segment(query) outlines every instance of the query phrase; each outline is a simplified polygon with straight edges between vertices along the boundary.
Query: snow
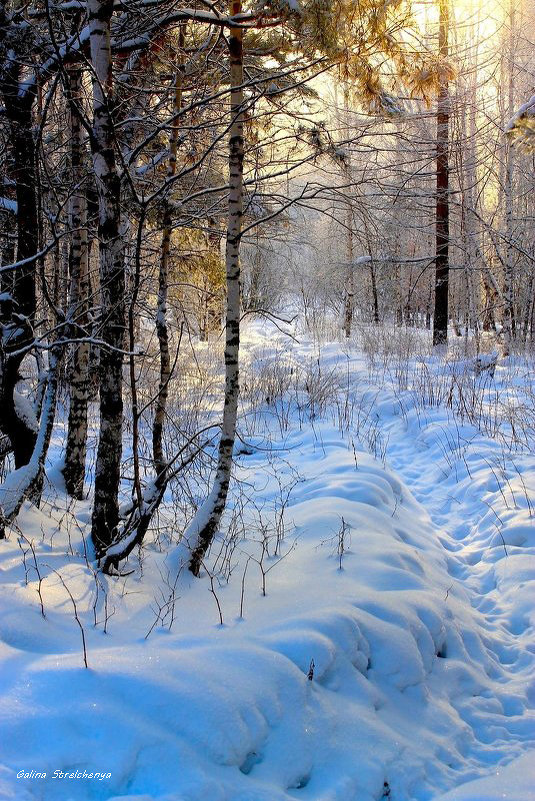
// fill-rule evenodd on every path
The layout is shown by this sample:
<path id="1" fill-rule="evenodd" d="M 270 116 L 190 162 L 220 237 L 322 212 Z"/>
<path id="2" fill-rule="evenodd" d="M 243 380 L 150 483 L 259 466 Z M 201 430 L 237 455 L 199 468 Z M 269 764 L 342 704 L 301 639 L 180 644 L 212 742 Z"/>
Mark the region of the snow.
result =
<path id="1" fill-rule="evenodd" d="M 507 125 L 506 130 L 509 131 L 513 130 L 518 121 L 524 117 L 535 116 L 535 94 L 529 100 L 520 107 L 511 119 Z"/>
<path id="2" fill-rule="evenodd" d="M 29 399 L 24 395 L 15 390 L 14 393 L 14 400 L 16 412 L 18 417 L 23 420 L 27 427 L 37 433 L 39 429 L 39 425 L 35 413 L 33 406 Z"/>
<path id="3" fill-rule="evenodd" d="M 508 123 L 505 130 L 515 143 L 519 144 L 521 148 L 531 151 L 535 146 L 535 94 L 529 100 L 520 107 Z"/>
<path id="4" fill-rule="evenodd" d="M 13 200 L 4 197 L 0 197 L 0 210 L 8 211 L 13 214 L 17 214 L 17 202 Z"/>
<path id="5" fill-rule="evenodd" d="M 472 781 L 441 796 L 437 801 L 502 801 L 506 799 L 513 801 L 520 798 L 533 799 L 535 795 L 535 762 L 532 753 L 514 760 L 505 767 L 497 770 L 488 777 Z"/>
<path id="6" fill-rule="evenodd" d="M 183 545 L 168 551 L 156 540 L 147 544 L 141 573 L 133 553 L 124 578 L 101 577 L 84 558 L 89 501 L 68 510 L 60 495 L 38 510 L 25 504 L 11 538 L 2 544 L 0 608 L 0 720 L 0 797 L 28 801 L 358 801 L 492 801 L 533 801 L 535 702 L 533 581 L 535 577 L 534 460 L 525 449 L 505 449 L 506 427 L 497 440 L 439 403 L 422 409 L 410 387 L 400 392 L 387 375 L 371 374 L 360 351 L 335 342 L 318 345 L 289 325 L 293 340 L 267 320 L 250 322 L 243 336 L 245 385 L 235 483 L 228 518 L 241 519 L 230 555 L 218 540 L 206 565 L 212 573 L 199 579 L 175 571 Z M 505 402 L 513 398 L 512 376 L 521 390 L 530 379 L 511 361 L 483 374 L 489 404 L 496 388 Z M 111 773 L 111 779 L 53 779 L 55 770 Z M 429 358 L 424 367 L 437 380 L 449 368 L 459 381 L 459 369 Z M 86 639 L 89 670 L 83 667 L 81 632 L 68 594 L 55 569 L 72 594 Z M 47 772 L 46 779 L 16 779 L 20 770 Z"/>
<path id="7" fill-rule="evenodd" d="M 282 9 L 288 10 L 289 12 L 297 14 L 301 16 L 303 15 L 303 9 L 301 5 L 298 0 L 279 0 L 279 7 Z"/>

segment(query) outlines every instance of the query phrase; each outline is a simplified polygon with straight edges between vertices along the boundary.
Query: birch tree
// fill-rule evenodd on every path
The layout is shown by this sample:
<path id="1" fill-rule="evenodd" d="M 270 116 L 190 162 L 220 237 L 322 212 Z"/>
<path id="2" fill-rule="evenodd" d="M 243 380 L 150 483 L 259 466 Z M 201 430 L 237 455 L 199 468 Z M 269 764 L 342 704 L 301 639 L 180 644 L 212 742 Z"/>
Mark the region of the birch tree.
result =
<path id="1" fill-rule="evenodd" d="M 93 121 L 91 141 L 94 174 L 97 188 L 99 217 L 98 234 L 99 243 L 102 345 L 100 359 L 100 426 L 95 475 L 95 489 L 91 534 L 97 557 L 101 556 L 112 541 L 119 520 L 118 503 L 122 448 L 123 404 L 123 353 L 125 337 L 125 289 L 124 250 L 121 238 L 121 183 L 116 164 L 113 111 L 114 102 L 111 42 L 111 23 L 113 8 L 112 0 L 88 0 L 87 6 L 90 37 L 93 95 Z"/>
<path id="2" fill-rule="evenodd" d="M 71 240 L 70 267 L 70 303 L 67 318 L 73 338 L 82 340 L 74 347 L 72 368 L 69 378 L 69 410 L 64 475 L 67 492 L 79 500 L 83 497 L 88 427 L 89 369 L 90 346 L 88 339 L 88 300 L 90 292 L 89 275 L 89 246 L 87 220 L 86 175 L 84 152 L 84 130 L 82 124 L 82 71 L 79 65 L 67 69 L 67 97 L 69 105 L 72 179 L 74 185 L 70 211 Z"/>
<path id="3" fill-rule="evenodd" d="M 169 276 L 169 260 L 172 229 L 172 211 L 170 202 L 165 202 L 162 240 L 159 267 L 157 308 L 155 321 L 160 353 L 160 376 L 154 416 L 152 435 L 153 459 L 157 480 L 162 486 L 165 482 L 166 470 L 167 465 L 163 450 L 163 434 L 171 374 L 171 365 L 167 316 L 167 307 Z M 184 26 L 180 24 L 178 42 L 179 53 L 175 76 L 174 105 L 175 116 L 179 114 L 182 104 L 183 74 L 184 68 Z M 179 136 L 178 121 L 172 127 L 169 145 L 169 157 L 167 176 L 172 179 L 176 173 Z"/>
<path id="4" fill-rule="evenodd" d="M 506 142 L 505 149 L 504 180 L 503 184 L 504 192 L 506 243 L 506 249 L 503 276 L 503 356 L 510 355 L 515 326 L 514 303 L 514 268 L 513 223 L 513 198 L 514 166 L 513 150 L 510 142 Z M 510 0 L 508 11 L 508 29 L 509 27 L 507 54 L 506 104 L 506 119 L 511 119 L 514 111 L 514 89 L 515 39 L 515 12 L 514 3 Z"/>
<path id="5" fill-rule="evenodd" d="M 194 536 L 194 544 L 189 568 L 194 575 L 199 575 L 203 559 L 218 527 L 225 507 L 231 475 L 233 451 L 236 431 L 239 391 L 240 305 L 240 244 L 243 209 L 243 171 L 244 149 L 243 126 L 243 34 L 241 28 L 231 26 L 228 39 L 231 92 L 228 165 L 229 171 L 228 206 L 228 218 L 225 259 L 227 295 L 225 333 L 225 400 L 215 479 L 211 492 L 203 506 L 202 514 L 193 522 L 196 529 L 188 533 Z M 241 0 L 231 0 L 231 16 L 241 14 Z"/>
<path id="6" fill-rule="evenodd" d="M 448 335 L 449 307 L 449 239 L 450 235 L 449 218 L 449 103 L 447 58 L 449 53 L 448 41 L 449 33 L 449 0 L 439 0 L 440 17 L 439 24 L 439 40 L 438 47 L 440 63 L 439 93 L 437 103 L 436 186 L 436 245 L 435 268 L 435 298 L 433 328 L 433 345 L 440 346 L 447 343 Z"/>
<path id="7" fill-rule="evenodd" d="M 239 391 L 240 295 L 240 243 L 242 234 L 244 141 L 243 134 L 243 40 L 241 28 L 231 25 L 229 36 L 230 77 L 231 89 L 231 122 L 229 132 L 229 181 L 226 253 L 227 297 L 225 356 L 225 399 L 216 473 L 211 491 L 184 535 L 191 552 L 189 567 L 193 575 L 199 575 L 204 558 L 219 527 L 226 503 L 232 470 L 232 457 L 236 433 Z M 382 107 L 393 108 L 392 99 L 381 83 L 380 76 L 373 68 L 371 53 L 375 50 L 389 50 L 398 57 L 400 52 L 391 46 L 395 38 L 385 38 L 389 20 L 389 8 L 378 11 L 374 4 L 366 4 L 356 15 L 351 8 L 345 5 L 341 14 L 329 13 L 313 1 L 304 11 L 301 32 L 305 34 L 297 47 L 313 46 L 335 60 L 344 60 L 346 75 L 355 78 L 368 102 Z M 241 0 L 231 0 L 231 17 L 235 19 L 241 15 Z M 361 42 L 369 38 L 366 54 L 361 54 Z M 402 58 L 397 58 L 399 69 L 407 68 Z"/>

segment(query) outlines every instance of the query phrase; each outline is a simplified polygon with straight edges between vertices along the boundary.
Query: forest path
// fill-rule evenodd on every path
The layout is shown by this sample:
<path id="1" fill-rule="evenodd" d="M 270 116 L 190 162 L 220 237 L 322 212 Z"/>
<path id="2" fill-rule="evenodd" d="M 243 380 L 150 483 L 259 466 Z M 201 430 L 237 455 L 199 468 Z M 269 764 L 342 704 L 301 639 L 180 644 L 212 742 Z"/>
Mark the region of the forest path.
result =
<path id="1" fill-rule="evenodd" d="M 491 456 L 482 452 L 470 464 L 469 446 L 474 456 L 478 447 L 475 443 L 468 446 L 463 454 L 450 458 L 444 444 L 426 443 L 426 427 L 415 437 L 410 429 L 390 419 L 385 425 L 388 441 L 386 461 L 407 485 L 415 497 L 427 511 L 435 527 L 437 537 L 447 553 L 449 573 L 455 581 L 461 581 L 472 597 L 472 605 L 482 613 L 489 626 L 514 643 L 530 627 L 527 619 L 510 619 L 511 610 L 499 587 L 501 581 L 513 578 L 517 549 L 526 545 L 535 521 L 524 476 L 525 471 L 533 475 L 533 457 L 524 455 L 503 453 Z"/>
<path id="2" fill-rule="evenodd" d="M 275 362 L 281 353 L 310 378 L 310 396 L 320 395 L 322 382 L 335 384 L 338 394 L 336 420 L 340 429 L 347 423 L 346 438 L 369 451 L 399 476 L 428 514 L 435 528 L 437 538 L 446 553 L 450 575 L 470 592 L 472 606 L 484 615 L 486 626 L 500 633 L 513 645 L 534 627 L 535 620 L 530 620 L 529 583 L 535 576 L 535 458 L 531 452 L 506 448 L 505 444 L 484 434 L 442 405 L 427 407 L 410 391 L 399 391 L 394 380 L 395 369 L 391 365 L 382 373 L 370 374 L 364 354 L 357 348 L 339 342 L 318 343 L 303 335 L 293 342 L 276 333 L 266 342 L 261 326 L 260 349 L 266 348 Z M 504 403 L 514 403 L 506 366 L 498 369 L 490 394 L 503 391 Z M 430 381 L 445 368 L 442 361 L 426 358 Z M 409 374 L 415 365 L 408 362 L 403 368 Z M 484 394 L 480 406 L 489 402 Z M 254 327 L 253 343 L 259 329 Z"/>
<path id="3" fill-rule="evenodd" d="M 452 583 L 460 584 L 467 592 L 484 645 L 495 666 L 486 672 L 497 685 L 494 695 L 478 699 L 472 707 L 458 706 L 459 716 L 475 730 L 481 741 L 500 751 L 515 742 L 533 741 L 535 694 L 535 648 L 533 634 L 533 581 L 535 577 L 535 521 L 533 507 L 535 484 L 535 460 L 531 454 L 508 450 L 460 421 L 450 412 L 439 408 L 407 411 L 393 402 L 391 393 L 387 390 L 377 394 L 376 420 L 384 442 L 385 463 L 407 486 L 430 517 L 437 540 L 443 546 Z M 476 783 L 473 790 L 483 791 Z"/>
<path id="4" fill-rule="evenodd" d="M 348 437 L 364 446 L 403 482 L 428 515 L 436 542 L 441 546 L 451 580 L 451 592 L 464 590 L 489 661 L 485 668 L 490 687 L 474 689 L 469 699 L 460 697 L 454 704 L 461 720 L 473 731 L 478 743 L 472 755 L 476 760 L 512 759 L 532 744 L 535 730 L 535 664 L 533 594 L 535 575 L 535 461 L 531 453 L 509 449 L 442 406 L 428 407 L 410 391 L 399 391 L 391 372 L 379 377 L 371 375 L 362 352 L 331 342 L 318 348 L 325 375 L 336 369 L 342 398 L 347 393 L 352 410 Z M 295 347 L 297 360 L 302 364 L 315 353 L 311 342 Z M 428 361 L 430 379 L 445 367 L 437 360 Z M 495 389 L 508 388 L 509 377 L 497 374 Z M 452 652 L 444 663 L 450 663 L 453 682 L 457 658 Z"/>
<path id="5" fill-rule="evenodd" d="M 304 335 L 294 342 L 276 334 L 270 338 L 268 347 L 271 353 L 278 348 L 319 387 L 329 382 L 337 386 L 337 423 L 345 416 L 349 424 L 345 436 L 363 446 L 399 476 L 428 514 L 445 555 L 452 582 L 459 582 L 469 595 L 472 608 L 481 614 L 480 625 L 488 637 L 488 648 L 495 654 L 497 666 L 504 666 L 509 676 L 525 683 L 535 675 L 534 623 L 531 594 L 535 577 L 535 459 L 531 453 L 510 449 L 496 439 L 487 436 L 443 406 L 426 407 L 412 391 L 400 391 L 394 378 L 395 364 L 371 376 L 364 354 L 357 348 L 336 342 L 319 343 Z M 504 403 L 515 401 L 509 394 L 517 379 L 507 375 L 507 366 L 500 366 L 491 384 L 484 384 L 482 408 L 497 391 L 502 393 Z M 425 359 L 430 382 L 445 369 L 443 361 L 434 357 Z M 403 363 L 411 384 L 410 372 L 419 363 Z M 260 336 L 260 348 L 265 346 L 263 332 Z M 535 684 L 530 691 L 535 704 Z"/>

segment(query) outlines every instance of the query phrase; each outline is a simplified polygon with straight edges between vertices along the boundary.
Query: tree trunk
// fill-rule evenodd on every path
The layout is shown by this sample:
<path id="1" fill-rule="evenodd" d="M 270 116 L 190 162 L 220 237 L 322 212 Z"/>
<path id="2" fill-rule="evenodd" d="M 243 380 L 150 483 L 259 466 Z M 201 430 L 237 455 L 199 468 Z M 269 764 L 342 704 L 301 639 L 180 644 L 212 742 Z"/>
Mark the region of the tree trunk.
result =
<path id="1" fill-rule="evenodd" d="M 503 355 L 507 356 L 510 354 L 515 324 L 514 308 L 513 263 L 514 254 L 512 241 L 513 237 L 513 180 L 514 172 L 513 149 L 509 140 L 505 144 L 505 185 L 504 189 L 505 205 L 505 219 L 507 244 L 504 268 L 503 285 Z M 510 0 L 509 9 L 509 39 L 507 101 L 506 119 L 511 119 L 514 112 L 514 79 L 513 75 L 515 46 L 514 41 L 515 18 L 514 1 Z"/>
<path id="2" fill-rule="evenodd" d="M 527 342 L 530 326 L 530 322 L 533 318 L 533 311 L 535 303 L 535 277 L 532 271 L 529 279 L 527 292 L 526 295 L 526 302 L 524 308 L 524 315 L 522 331 L 522 337 L 524 346 Z"/>
<path id="3" fill-rule="evenodd" d="M 70 271 L 71 275 L 70 298 L 68 317 L 70 332 L 73 338 L 85 335 L 88 327 L 89 261 L 86 190 L 84 180 L 83 135 L 79 106 L 82 96 L 82 73 L 80 68 L 76 67 L 68 70 L 68 97 L 70 108 L 71 136 L 71 162 L 73 183 L 75 187 L 71 201 L 70 220 L 71 230 Z M 67 491 L 72 496 L 79 499 L 83 498 L 88 425 L 89 367 L 89 341 L 75 345 L 69 383 L 69 411 L 67 441 L 63 474 Z"/>
<path id="4" fill-rule="evenodd" d="M 348 185 L 346 199 L 346 258 L 347 262 L 346 273 L 345 298 L 344 307 L 344 332 L 346 338 L 350 338 L 354 313 L 354 300 L 355 288 L 354 284 L 355 280 L 354 273 L 355 268 L 354 261 L 353 220 L 353 209 L 351 195 L 351 162 L 350 153 L 348 152 L 344 164 L 343 173 Z M 350 138 L 350 130 L 348 118 L 349 112 L 349 97 L 347 88 L 344 89 L 343 114 L 343 130 L 348 139 Z"/>
<path id="5" fill-rule="evenodd" d="M 346 254 L 347 264 L 344 311 L 344 329 L 345 337 L 349 338 L 351 334 L 352 325 L 354 310 L 354 258 L 353 235 L 353 219 L 351 203 L 348 197 L 347 201 L 346 222 Z"/>
<path id="6" fill-rule="evenodd" d="M 2 243 L 0 261 L 1 265 L 8 265 L 15 262 L 15 234 L 10 230 L 2 231 Z M 4 273 L 0 271 L 0 294 L 7 293 L 12 295 L 13 291 L 13 273 L 8 271 Z M 14 227 L 16 226 L 16 218 L 15 215 L 11 221 Z M 13 227 L 10 224 L 9 228 Z"/>
<path id="7" fill-rule="evenodd" d="M 212 490 L 188 532 L 195 539 L 189 567 L 193 575 L 199 575 L 203 559 L 219 526 L 226 502 L 232 467 L 232 456 L 235 438 L 239 391 L 240 296 L 240 247 L 243 204 L 243 168 L 244 150 L 243 127 L 243 54 L 242 29 L 230 28 L 229 43 L 231 94 L 231 125 L 229 135 L 229 175 L 228 218 L 226 248 L 226 274 L 227 296 L 225 358 L 225 400 L 216 474 Z M 241 14 L 241 0 L 231 0 L 231 15 Z"/>
<path id="8" fill-rule="evenodd" d="M 44 467 L 53 428 L 55 417 L 58 383 L 58 376 L 61 359 L 62 345 L 52 347 L 50 354 L 47 387 L 44 400 L 36 443 L 31 457 L 27 464 L 9 474 L 5 482 L 0 488 L 0 539 L 5 536 L 5 526 L 11 523 L 16 517 L 23 503 L 27 498 L 38 506 L 41 497 L 44 475 Z"/>
<path id="9" fill-rule="evenodd" d="M 449 262 L 449 160 L 448 156 L 449 142 L 449 100 L 447 71 L 443 69 L 440 80 L 437 114 L 436 223 L 435 289 L 435 300 L 433 330 L 433 346 L 439 346 L 447 343 L 448 329 Z M 448 56 L 449 0 L 440 0 L 439 43 L 439 59 L 443 64 Z"/>
<path id="10" fill-rule="evenodd" d="M 369 257 L 369 268 L 372 298 L 373 318 L 373 322 L 378 325 L 380 321 L 379 302 L 379 297 L 377 287 L 377 280 L 375 264 L 373 252 L 372 242 L 367 221 L 364 223 L 367 252 Z"/>
<path id="11" fill-rule="evenodd" d="M 167 318 L 168 273 L 172 223 L 172 213 L 170 203 L 166 201 L 159 270 L 158 296 L 156 318 L 155 322 L 160 354 L 160 378 L 152 431 L 153 461 L 158 483 L 163 484 L 166 480 L 166 461 L 163 450 L 163 430 L 166 413 L 169 381 L 171 376 L 171 367 Z M 179 29 L 179 62 L 175 77 L 174 112 L 178 113 L 182 105 L 183 64 L 184 32 L 182 24 Z M 167 173 L 168 178 L 172 178 L 176 172 L 176 168 L 179 133 L 179 123 L 177 119 L 171 131 L 169 148 L 170 152 Z"/>
<path id="12" fill-rule="evenodd" d="M 93 71 L 93 127 L 91 140 L 94 172 L 97 187 L 99 215 L 99 264 L 102 318 L 101 337 L 104 343 L 100 353 L 100 431 L 95 471 L 95 491 L 91 536 L 98 559 L 112 541 L 118 522 L 118 496 L 122 447 L 122 426 L 123 410 L 122 387 L 123 350 L 125 333 L 125 290 L 124 249 L 120 234 L 120 180 L 116 167 L 112 113 L 113 103 L 112 65 L 110 40 L 113 3 L 108 0 L 88 0 L 91 59 Z"/>
<path id="13" fill-rule="evenodd" d="M 13 276 L 9 301 L 4 301 L 0 310 L 0 331 L 3 348 L 0 357 L 0 389 L 1 427 L 3 432 L 10 440 L 16 468 L 26 465 L 32 457 L 38 429 L 20 410 L 16 391 L 21 363 L 34 338 L 33 330 L 36 308 L 36 261 L 31 261 L 17 269 Z M 19 85 L 22 57 L 13 53 L 10 68 L 4 71 L 0 88 L 4 99 L 6 114 L 10 124 L 11 150 L 13 165 L 11 176 L 14 181 L 17 207 L 17 262 L 34 257 L 39 250 L 36 165 L 36 160 L 32 113 L 34 93 L 19 94 Z M 5 13 L 0 9 L 0 23 Z"/>
<path id="14" fill-rule="evenodd" d="M 458 178 L 460 190 L 460 206 L 461 229 L 464 253 L 465 288 L 466 334 L 467 340 L 471 329 L 474 333 L 478 352 L 479 350 L 479 334 L 478 301 L 474 277 L 478 258 L 479 242 L 479 234 L 474 224 L 475 202 L 474 193 L 477 177 L 477 153 L 476 148 L 477 126 L 476 114 L 477 104 L 477 73 L 474 68 L 468 78 L 468 102 L 460 108 L 460 125 L 463 142 L 459 150 L 459 159 Z M 478 64 L 478 41 L 471 30 L 470 46 L 472 53 L 471 57 L 474 64 Z M 479 17 L 476 22 L 479 26 Z"/>

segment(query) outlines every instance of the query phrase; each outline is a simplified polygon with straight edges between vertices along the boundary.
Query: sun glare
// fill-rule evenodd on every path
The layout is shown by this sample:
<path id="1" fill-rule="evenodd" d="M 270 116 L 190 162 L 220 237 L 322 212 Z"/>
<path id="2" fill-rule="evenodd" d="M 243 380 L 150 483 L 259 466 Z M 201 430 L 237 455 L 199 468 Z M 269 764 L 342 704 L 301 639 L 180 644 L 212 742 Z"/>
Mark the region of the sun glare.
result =
<path id="1" fill-rule="evenodd" d="M 500 34 L 509 14 L 509 3 L 495 0 L 451 0 L 449 8 L 451 24 L 455 27 L 455 36 L 461 41 L 468 38 L 476 38 L 482 43 L 491 41 Z M 425 0 L 413 4 L 414 15 L 420 28 L 424 33 L 437 30 L 439 18 L 439 0 Z"/>

